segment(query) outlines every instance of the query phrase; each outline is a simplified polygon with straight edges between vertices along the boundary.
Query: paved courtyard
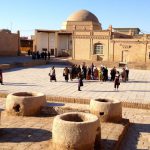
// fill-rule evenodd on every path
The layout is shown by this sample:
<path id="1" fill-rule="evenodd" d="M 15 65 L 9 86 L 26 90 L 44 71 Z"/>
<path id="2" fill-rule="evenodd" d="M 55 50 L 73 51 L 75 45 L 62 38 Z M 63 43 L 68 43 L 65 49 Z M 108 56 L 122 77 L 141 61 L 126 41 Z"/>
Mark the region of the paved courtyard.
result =
<path id="1" fill-rule="evenodd" d="M 52 127 L 53 117 L 41 117 L 22 117 L 6 116 L 4 112 L 2 112 L 1 120 L 0 135 L 1 133 L 0 144 L 0 150 L 45 150 L 52 149 L 50 146 L 51 141 L 52 137 Z M 149 150 L 150 148 L 150 110 L 138 109 L 124 108 L 123 106 L 123 118 L 126 118 L 130 120 L 131 124 L 125 137 L 122 142 L 120 150 Z M 108 136 L 105 141 L 112 141 L 117 138 L 117 134 L 119 130 L 113 134 L 112 135 L 112 130 L 117 129 L 118 125 L 112 129 L 113 128 L 108 127 L 105 131 L 109 133 Z M 0 109 L 5 109 L 5 99 L 0 98 Z M 82 104 L 75 104 L 80 106 Z M 105 139 L 105 136 L 102 137 Z M 74 104 L 71 105 L 74 106 Z M 87 107 L 87 105 L 84 106 Z"/>
<path id="2" fill-rule="evenodd" d="M 48 74 L 50 70 L 51 65 L 47 65 L 43 66 L 39 66 L 31 68 L 19 68 L 11 69 L 6 72 L 5 71 L 3 75 L 4 77 L 4 85 L 0 85 L 0 92 L 4 93 L 4 92 L 8 93 L 12 92 L 27 91 L 33 91 L 42 92 L 46 94 L 46 95 L 59 96 L 69 97 L 84 98 L 115 98 L 121 101 L 136 101 L 140 103 L 150 103 L 150 70 L 136 70 L 130 69 L 129 80 L 129 81 L 125 83 L 121 83 L 119 90 L 120 91 L 114 91 L 113 84 L 113 82 L 107 81 L 108 82 L 92 81 L 84 81 L 84 85 L 81 89 L 83 90 L 81 91 L 77 91 L 77 78 L 73 81 L 69 81 L 68 83 L 65 82 L 62 74 L 63 72 L 64 66 L 58 66 L 57 64 L 56 68 L 57 82 L 51 82 L 50 83 Z"/>

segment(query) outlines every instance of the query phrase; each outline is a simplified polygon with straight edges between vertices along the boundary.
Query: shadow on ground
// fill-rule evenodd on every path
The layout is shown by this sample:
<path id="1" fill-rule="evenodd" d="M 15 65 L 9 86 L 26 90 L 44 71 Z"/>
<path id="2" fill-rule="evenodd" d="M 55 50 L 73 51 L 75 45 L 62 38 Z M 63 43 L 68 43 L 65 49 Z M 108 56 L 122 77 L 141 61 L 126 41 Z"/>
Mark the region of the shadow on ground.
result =
<path id="1" fill-rule="evenodd" d="M 120 149 L 121 150 L 125 150 L 129 148 L 133 150 L 144 150 L 148 150 L 148 146 L 146 149 L 145 148 L 141 149 L 139 149 L 137 147 L 140 136 L 142 136 L 141 133 L 148 134 L 150 133 L 150 124 L 143 124 L 135 123 L 131 123 L 131 124 L 125 137 L 123 141 L 122 142 Z"/>
<path id="2" fill-rule="evenodd" d="M 38 86 L 34 84 L 22 83 L 15 83 L 11 82 L 13 83 L 8 82 L 4 82 L 4 85 L 7 86 Z"/>
<path id="3" fill-rule="evenodd" d="M 0 132 L 1 134 L 0 139 L 0 143 L 9 142 L 15 143 L 22 142 L 38 142 L 50 140 L 52 137 L 52 133 L 49 131 L 43 129 L 27 128 L 0 128 Z"/>

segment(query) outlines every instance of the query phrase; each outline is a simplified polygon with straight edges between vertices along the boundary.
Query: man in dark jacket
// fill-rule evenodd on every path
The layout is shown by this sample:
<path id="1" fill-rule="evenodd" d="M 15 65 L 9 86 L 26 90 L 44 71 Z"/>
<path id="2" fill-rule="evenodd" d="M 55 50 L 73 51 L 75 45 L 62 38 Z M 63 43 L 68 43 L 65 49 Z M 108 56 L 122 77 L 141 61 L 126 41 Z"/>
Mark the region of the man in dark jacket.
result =
<path id="1" fill-rule="evenodd" d="M 0 82 L 2 86 L 3 84 L 3 79 L 2 70 L 0 68 Z"/>

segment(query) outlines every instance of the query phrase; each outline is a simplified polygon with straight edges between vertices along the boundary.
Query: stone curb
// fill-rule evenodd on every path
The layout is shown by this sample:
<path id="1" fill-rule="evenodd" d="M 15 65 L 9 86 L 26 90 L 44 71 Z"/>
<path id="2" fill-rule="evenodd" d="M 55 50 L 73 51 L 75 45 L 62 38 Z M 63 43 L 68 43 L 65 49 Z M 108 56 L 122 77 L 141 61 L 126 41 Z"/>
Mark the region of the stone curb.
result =
<path id="1" fill-rule="evenodd" d="M 90 99 L 78 98 L 69 97 L 53 96 L 54 95 L 50 96 L 47 95 L 46 97 L 47 101 L 65 103 L 70 103 L 85 104 L 90 104 Z M 140 103 L 133 101 L 129 102 L 125 100 L 124 100 L 122 101 L 121 102 L 123 107 L 131 108 L 144 109 L 150 109 L 150 103 Z M 6 93 L 0 92 L 0 97 L 2 98 L 6 98 L 8 94 L 9 93 Z"/>

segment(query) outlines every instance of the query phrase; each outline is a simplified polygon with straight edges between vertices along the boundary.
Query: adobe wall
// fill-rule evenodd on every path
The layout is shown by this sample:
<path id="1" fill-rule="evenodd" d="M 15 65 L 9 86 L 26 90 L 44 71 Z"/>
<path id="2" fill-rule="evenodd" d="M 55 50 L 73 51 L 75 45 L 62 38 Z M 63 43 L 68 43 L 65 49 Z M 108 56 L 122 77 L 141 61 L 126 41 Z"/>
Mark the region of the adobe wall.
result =
<path id="1" fill-rule="evenodd" d="M 18 34 L 11 33 L 3 31 L 0 31 L 0 56 L 16 56 L 18 53 L 18 43 L 19 45 L 18 40 Z"/>
<path id="2" fill-rule="evenodd" d="M 149 58 L 150 50 L 149 41 L 144 41 L 133 39 L 122 39 L 124 40 L 118 39 L 114 39 L 110 41 L 110 54 L 109 52 L 110 57 L 110 61 L 115 61 L 119 62 L 120 61 L 124 61 L 129 63 L 132 62 L 149 63 L 150 61 L 150 56 Z"/>

